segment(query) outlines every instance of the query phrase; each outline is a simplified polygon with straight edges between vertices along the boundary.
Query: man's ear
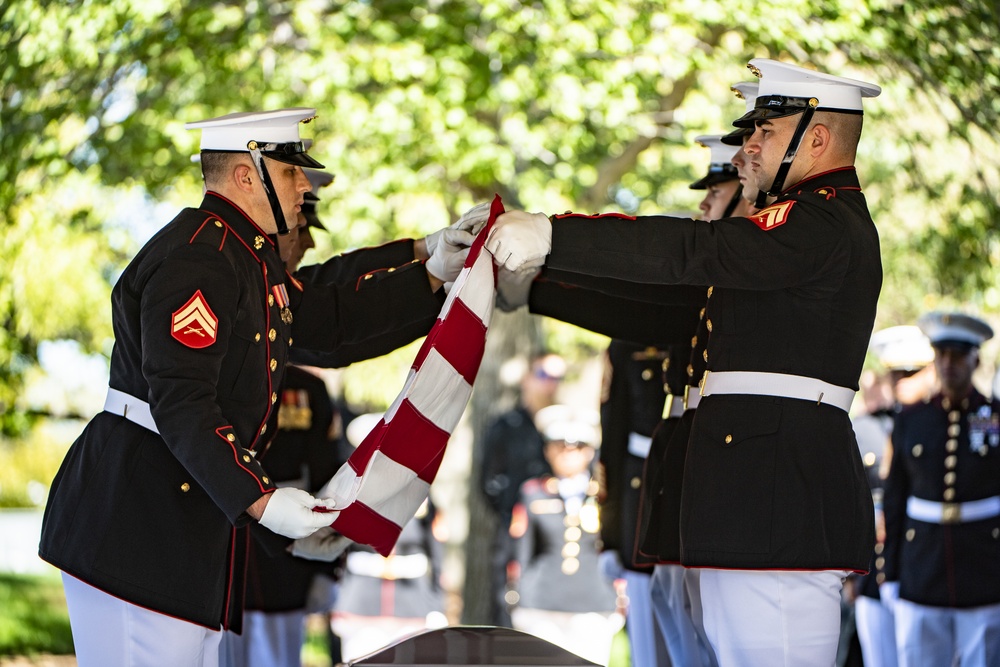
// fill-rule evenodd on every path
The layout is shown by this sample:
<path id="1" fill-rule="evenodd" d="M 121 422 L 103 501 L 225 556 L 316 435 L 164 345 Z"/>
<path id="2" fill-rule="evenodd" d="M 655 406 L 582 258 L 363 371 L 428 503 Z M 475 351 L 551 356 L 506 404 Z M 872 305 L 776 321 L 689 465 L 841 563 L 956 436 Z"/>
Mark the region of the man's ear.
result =
<path id="1" fill-rule="evenodd" d="M 821 123 L 817 123 L 809 129 L 809 133 L 810 147 L 813 155 L 817 157 L 825 152 L 829 149 L 831 142 L 831 132 L 827 125 Z"/>
<path id="2" fill-rule="evenodd" d="M 236 186 L 240 189 L 246 192 L 252 192 L 255 175 L 254 170 L 248 165 L 239 163 L 233 171 L 233 179 Z"/>

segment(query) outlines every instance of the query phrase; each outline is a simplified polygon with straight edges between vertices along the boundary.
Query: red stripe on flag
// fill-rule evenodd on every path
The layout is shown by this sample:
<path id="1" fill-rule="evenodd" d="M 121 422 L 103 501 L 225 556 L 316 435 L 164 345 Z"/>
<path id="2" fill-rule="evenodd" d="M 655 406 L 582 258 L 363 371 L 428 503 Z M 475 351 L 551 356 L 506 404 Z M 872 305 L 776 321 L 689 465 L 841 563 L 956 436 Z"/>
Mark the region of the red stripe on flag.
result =
<path id="1" fill-rule="evenodd" d="M 485 349 L 487 328 L 477 315 L 471 311 L 467 305 L 459 299 L 453 304 L 447 318 L 448 326 L 440 328 L 432 345 L 455 369 L 470 385 L 474 383 Z"/>
<path id="2" fill-rule="evenodd" d="M 383 442 L 380 452 L 394 461 L 419 474 L 428 468 L 430 463 L 444 451 L 450 434 L 438 427 L 417 411 L 409 400 L 404 400 L 399 406 L 390 423 L 400 433 L 406 433 L 405 439 L 395 439 L 390 442 Z M 433 481 L 433 475 L 429 478 L 423 478 L 428 482 Z"/>
<path id="3" fill-rule="evenodd" d="M 372 430 L 355 450 L 348 459 L 348 463 L 355 471 L 359 476 L 365 471 L 371 458 L 379 448 L 382 439 L 387 428 L 383 418 Z"/>
<path id="4" fill-rule="evenodd" d="M 363 543 L 371 546 L 383 556 L 388 556 L 394 547 L 400 533 L 401 527 L 359 502 L 354 502 L 342 511 L 333 525 L 338 532 L 349 537 L 356 535 L 363 536 Z"/>

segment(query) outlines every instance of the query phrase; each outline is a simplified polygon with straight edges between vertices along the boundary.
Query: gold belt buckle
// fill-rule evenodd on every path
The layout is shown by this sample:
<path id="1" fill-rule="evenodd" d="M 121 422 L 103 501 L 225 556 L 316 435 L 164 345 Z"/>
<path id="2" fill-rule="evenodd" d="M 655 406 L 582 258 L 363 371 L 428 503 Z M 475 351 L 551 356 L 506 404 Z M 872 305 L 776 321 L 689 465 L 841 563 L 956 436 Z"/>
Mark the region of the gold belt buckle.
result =
<path id="1" fill-rule="evenodd" d="M 961 520 L 961 511 L 960 504 L 956 503 L 943 503 L 942 505 L 941 524 L 950 524 L 959 523 Z"/>
<path id="2" fill-rule="evenodd" d="M 662 414 L 662 419 L 667 419 L 671 417 L 672 413 L 672 407 L 675 399 L 678 397 L 671 393 L 666 395 L 665 401 Z"/>

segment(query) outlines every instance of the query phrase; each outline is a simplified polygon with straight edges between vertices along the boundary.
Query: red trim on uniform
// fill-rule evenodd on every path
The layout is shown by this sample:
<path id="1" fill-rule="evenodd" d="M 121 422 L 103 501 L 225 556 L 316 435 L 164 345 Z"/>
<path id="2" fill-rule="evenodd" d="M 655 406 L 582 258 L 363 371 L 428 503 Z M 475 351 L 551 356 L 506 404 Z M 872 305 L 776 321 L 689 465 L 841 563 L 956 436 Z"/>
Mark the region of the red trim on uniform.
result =
<path id="1" fill-rule="evenodd" d="M 385 268 L 380 268 L 369 271 L 359 277 L 356 282 L 355 289 L 357 292 L 360 289 L 361 283 L 365 280 L 367 276 L 374 276 L 375 274 L 385 272 L 391 270 L 395 271 L 398 267 L 383 267 Z M 423 264 L 428 260 L 419 260 Z"/>
<path id="2" fill-rule="evenodd" d="M 239 206 L 227 198 L 217 192 L 210 190 L 206 192 L 206 196 L 209 195 L 214 196 L 230 204 L 234 208 L 264 236 L 268 243 L 274 246 L 274 243 L 271 239 L 270 235 L 266 232 Z"/>
<path id="3" fill-rule="evenodd" d="M 269 493 L 274 489 L 267 489 L 257 477 L 255 473 L 248 467 L 243 464 L 236 446 L 236 440 L 229 440 L 223 431 L 228 430 L 232 432 L 232 425 L 216 428 L 217 435 L 230 447 L 234 456 L 234 460 L 240 468 L 251 474 L 257 483 L 262 493 Z"/>
<path id="4" fill-rule="evenodd" d="M 561 219 L 569 217 L 573 217 L 589 219 L 614 218 L 634 221 L 638 218 L 626 214 L 614 212 L 598 214 L 582 214 L 569 212 L 562 214 L 557 214 L 550 217 L 553 219 Z"/>
<path id="5" fill-rule="evenodd" d="M 236 536 L 236 527 L 231 527 L 230 543 L 229 548 L 229 566 L 227 575 L 226 590 L 226 597 L 223 612 L 222 623 L 223 629 L 229 630 L 229 613 L 232 594 L 234 566 L 235 566 Z"/>
<path id="6" fill-rule="evenodd" d="M 300 291 L 303 291 L 303 283 L 297 279 L 290 273 L 286 271 L 286 275 L 291 284 Z"/>

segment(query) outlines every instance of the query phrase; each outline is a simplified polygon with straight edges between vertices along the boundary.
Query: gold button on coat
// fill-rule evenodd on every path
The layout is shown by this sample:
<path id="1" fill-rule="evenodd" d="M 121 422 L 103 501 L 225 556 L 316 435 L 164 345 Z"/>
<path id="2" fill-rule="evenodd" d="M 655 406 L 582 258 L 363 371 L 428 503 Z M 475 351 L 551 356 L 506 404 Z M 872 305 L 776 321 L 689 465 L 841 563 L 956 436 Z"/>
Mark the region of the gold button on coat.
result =
<path id="1" fill-rule="evenodd" d="M 734 437 L 730 434 L 729 434 L 725 436 L 725 440 L 726 444 L 730 444 L 732 442 L 733 438 Z"/>
<path id="2" fill-rule="evenodd" d="M 272 342 L 276 340 L 276 330 L 272 328 L 268 333 L 268 337 L 271 342 L 272 340 Z"/>
<path id="3" fill-rule="evenodd" d="M 231 433 L 226 436 L 228 441 L 231 442 L 235 442 L 236 438 L 237 437 L 233 434 Z"/>
<path id="4" fill-rule="evenodd" d="M 912 455 L 916 458 L 922 455 L 923 448 L 923 444 L 916 444 L 911 450 Z"/>
<path id="5" fill-rule="evenodd" d="M 255 339 L 254 337 L 255 342 L 259 342 L 261 337 L 261 335 L 259 332 L 255 334 Z"/>
<path id="6" fill-rule="evenodd" d="M 244 455 L 243 458 L 244 461 L 248 463 L 251 461 L 251 457 L 248 455 Z"/>
<path id="7" fill-rule="evenodd" d="M 190 484 L 186 482 L 185 482 L 181 484 L 180 489 L 181 491 L 187 493 L 190 489 Z"/>
<path id="8" fill-rule="evenodd" d="M 262 481 L 266 484 L 270 483 L 270 481 L 268 477 L 267 476 L 263 476 L 262 479 Z"/>
<path id="9" fill-rule="evenodd" d="M 630 479 L 630 485 L 632 489 L 636 489 L 640 488 L 641 484 L 641 478 L 637 476 Z"/>
<path id="10" fill-rule="evenodd" d="M 273 306 L 275 301 L 273 294 L 269 294 L 267 300 L 269 306 Z"/>
<path id="11" fill-rule="evenodd" d="M 277 398 L 277 394 L 273 392 L 271 396 L 271 403 L 273 404 L 276 402 Z"/>
<path id="12" fill-rule="evenodd" d="M 953 500 L 955 496 L 955 488 L 948 488 L 944 490 L 943 496 L 944 500 L 949 502 Z"/>
<path id="13" fill-rule="evenodd" d="M 270 362 L 270 367 L 271 371 L 275 371 L 277 368 L 277 364 L 278 366 L 276 359 L 272 358 Z"/>

